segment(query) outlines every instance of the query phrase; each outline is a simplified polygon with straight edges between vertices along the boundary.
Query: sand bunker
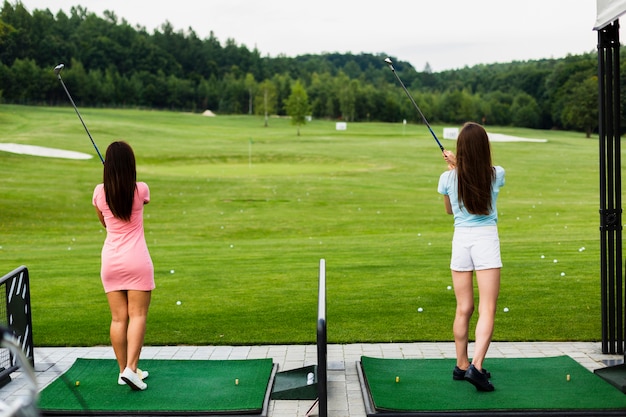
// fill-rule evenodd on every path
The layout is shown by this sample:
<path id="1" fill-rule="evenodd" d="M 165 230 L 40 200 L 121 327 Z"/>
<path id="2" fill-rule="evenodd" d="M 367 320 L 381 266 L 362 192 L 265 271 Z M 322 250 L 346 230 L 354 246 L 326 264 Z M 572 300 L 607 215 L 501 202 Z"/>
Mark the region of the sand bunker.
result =
<path id="1" fill-rule="evenodd" d="M 525 138 L 500 134 L 492 133 L 488 133 L 489 140 L 492 142 L 536 142 L 543 143 L 547 142 L 547 139 L 537 139 Z"/>
<path id="2" fill-rule="evenodd" d="M 84 153 L 38 146 L 10 143 L 0 143 L 0 151 L 10 152 L 12 153 L 45 157 L 57 158 L 74 159 L 84 160 L 92 158 L 92 155 Z"/>
<path id="3" fill-rule="evenodd" d="M 526 138 L 495 133 L 488 133 L 488 137 L 491 142 L 536 142 L 543 143 L 547 142 L 547 139 L 536 139 Z M 450 140 L 456 140 L 458 136 L 460 128 L 449 127 L 443 129 L 443 138 Z"/>

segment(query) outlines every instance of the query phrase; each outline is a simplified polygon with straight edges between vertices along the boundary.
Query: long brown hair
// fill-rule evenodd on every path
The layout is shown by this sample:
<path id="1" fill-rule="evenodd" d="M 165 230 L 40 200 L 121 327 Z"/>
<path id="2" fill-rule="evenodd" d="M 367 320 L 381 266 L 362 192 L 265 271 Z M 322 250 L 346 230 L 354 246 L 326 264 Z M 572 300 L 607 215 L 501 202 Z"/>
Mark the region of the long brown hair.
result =
<path id="1" fill-rule="evenodd" d="M 469 122 L 461 128 L 457 141 L 456 169 L 458 181 L 458 191 L 459 203 L 462 202 L 468 212 L 477 215 L 488 215 L 492 207 L 492 184 L 495 178 L 495 171 L 492 165 L 490 146 L 487 133 L 481 125 Z"/>
<path id="2" fill-rule="evenodd" d="M 129 221 L 131 217 L 133 203 L 136 186 L 136 166 L 134 153 L 131 147 L 126 142 L 118 141 L 110 144 L 106 151 L 103 175 L 103 181 L 106 201 L 114 216 L 119 219 Z"/>

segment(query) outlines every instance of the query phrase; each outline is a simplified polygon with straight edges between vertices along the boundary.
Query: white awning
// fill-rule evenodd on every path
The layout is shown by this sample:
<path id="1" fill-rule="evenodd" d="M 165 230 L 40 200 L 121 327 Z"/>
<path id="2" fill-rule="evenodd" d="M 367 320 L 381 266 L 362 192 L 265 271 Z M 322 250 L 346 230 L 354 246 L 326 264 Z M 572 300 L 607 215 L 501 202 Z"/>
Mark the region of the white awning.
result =
<path id="1" fill-rule="evenodd" d="M 599 30 L 603 28 L 617 19 L 623 14 L 626 13 L 626 0 L 597 0 L 597 16 L 595 24 L 593 30 Z"/>

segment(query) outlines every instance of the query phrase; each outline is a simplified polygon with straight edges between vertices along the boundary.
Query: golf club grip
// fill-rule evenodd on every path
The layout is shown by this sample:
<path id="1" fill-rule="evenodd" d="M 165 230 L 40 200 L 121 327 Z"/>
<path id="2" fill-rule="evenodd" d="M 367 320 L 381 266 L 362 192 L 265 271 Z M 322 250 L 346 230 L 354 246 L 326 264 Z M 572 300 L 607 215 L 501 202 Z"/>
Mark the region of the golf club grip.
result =
<path id="1" fill-rule="evenodd" d="M 438 139 L 434 132 L 430 126 L 428 126 L 429 130 L 430 131 L 432 135 L 442 152 L 445 150 L 443 146 Z"/>

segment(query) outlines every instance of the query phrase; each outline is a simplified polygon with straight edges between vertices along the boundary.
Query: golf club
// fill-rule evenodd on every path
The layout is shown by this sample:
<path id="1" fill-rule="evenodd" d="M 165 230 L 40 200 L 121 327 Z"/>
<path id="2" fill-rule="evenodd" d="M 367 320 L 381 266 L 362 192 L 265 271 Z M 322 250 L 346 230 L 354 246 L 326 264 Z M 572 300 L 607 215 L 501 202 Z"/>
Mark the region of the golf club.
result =
<path id="1" fill-rule="evenodd" d="M 384 60 L 388 65 L 389 67 L 394 74 L 397 79 L 407 95 L 417 110 L 426 126 L 427 126 L 429 130 L 442 152 L 444 151 L 444 148 L 433 131 L 430 125 L 422 112 L 409 92 L 400 78 L 397 74 L 393 66 L 393 62 L 389 57 Z"/>
<path id="2" fill-rule="evenodd" d="M 64 69 L 64 64 L 58 64 L 54 69 L 55 74 L 61 83 L 69 99 L 75 110 L 76 114 L 77 114 L 97 153 L 103 165 L 104 164 L 104 160 L 98 148 L 91 135 L 80 114 L 72 98 L 61 77 L 60 72 Z"/>

